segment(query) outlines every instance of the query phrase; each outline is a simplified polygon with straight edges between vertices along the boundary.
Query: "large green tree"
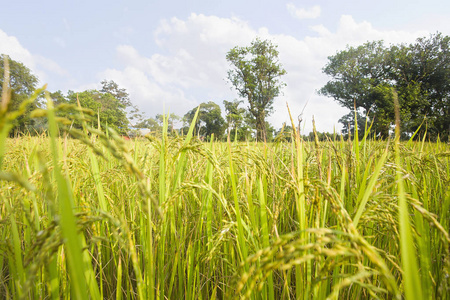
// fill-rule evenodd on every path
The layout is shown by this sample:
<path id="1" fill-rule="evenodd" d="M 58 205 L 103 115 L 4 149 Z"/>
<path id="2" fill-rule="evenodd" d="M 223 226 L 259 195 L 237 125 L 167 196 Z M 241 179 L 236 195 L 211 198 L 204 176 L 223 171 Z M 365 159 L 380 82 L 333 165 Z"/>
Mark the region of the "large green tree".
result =
<path id="1" fill-rule="evenodd" d="M 402 122 L 407 124 L 403 127 L 407 130 L 414 131 L 422 121 L 424 116 L 427 116 L 428 133 L 434 136 L 448 137 L 450 130 L 450 37 L 438 33 L 432 35 L 428 38 L 424 37 L 417 39 L 415 43 L 408 45 L 392 46 L 389 50 L 389 63 L 395 67 L 391 69 L 390 78 L 394 80 L 400 97 L 405 103 L 402 107 L 403 112 L 407 108 L 408 114 Z"/>
<path id="2" fill-rule="evenodd" d="M 266 40 L 255 39 L 249 47 L 235 47 L 227 53 L 226 58 L 230 63 L 232 68 L 228 71 L 228 79 L 237 91 L 239 95 L 248 101 L 248 109 L 254 119 L 257 132 L 257 139 L 261 141 L 266 140 L 266 118 L 273 110 L 273 105 L 274 99 L 281 93 L 281 89 L 286 85 L 280 79 L 286 72 L 283 68 L 279 60 L 277 46 Z"/>
<path id="3" fill-rule="evenodd" d="M 210 102 L 200 104 L 200 109 L 196 124 L 195 129 L 196 134 L 210 138 L 211 134 L 214 134 L 216 138 L 221 139 L 225 131 L 225 121 L 221 115 L 221 110 L 220 106 L 212 101 L 208 101 Z M 191 123 L 194 117 L 197 110 L 197 106 L 184 115 L 183 120 L 187 126 Z"/>
<path id="4" fill-rule="evenodd" d="M 124 88 L 120 88 L 118 84 L 115 82 L 111 80 L 103 80 L 102 82 L 101 80 L 102 88 L 100 91 L 101 93 L 110 94 L 114 97 L 120 102 L 122 106 L 127 107 L 129 107 L 133 105 L 130 100 L 128 92 Z"/>
<path id="5" fill-rule="evenodd" d="M 102 88 L 99 92 L 106 94 L 110 94 L 119 101 L 122 106 L 124 107 L 127 112 L 127 116 L 130 121 L 138 122 L 138 123 L 143 121 L 143 116 L 139 109 L 136 105 L 131 102 L 128 92 L 124 88 L 120 88 L 118 84 L 112 80 L 101 80 Z"/>
<path id="6" fill-rule="evenodd" d="M 100 91 L 96 90 L 87 90 L 80 92 L 68 91 L 67 95 L 65 95 L 60 91 L 53 92 L 49 94 L 56 105 L 67 103 L 77 105 L 77 97 L 83 109 L 84 108 L 92 110 L 99 117 L 102 127 L 106 125 L 114 129 L 121 134 L 127 134 L 129 131 L 129 125 L 130 123 L 127 114 L 126 108 L 132 105 L 128 95 L 125 89 L 121 88 L 113 81 L 102 81 L 102 88 Z M 69 117 L 76 112 L 64 110 L 57 113 L 63 117 Z M 81 123 L 75 119 L 74 125 L 77 127 L 81 127 Z M 97 117 L 93 122 L 97 123 Z M 97 126 L 96 124 L 92 124 L 93 126 Z"/>
<path id="7" fill-rule="evenodd" d="M 395 119 L 392 86 L 397 90 L 399 98 L 402 133 L 410 134 L 419 128 L 426 115 L 429 135 L 436 137 L 439 133 L 442 137 L 448 137 L 450 129 L 449 109 L 450 87 L 450 38 L 438 33 L 426 38 L 418 38 L 415 43 L 398 45 L 384 46 L 383 41 L 369 42 L 357 47 L 350 47 L 328 58 L 328 62 L 322 71 L 333 78 L 318 92 L 324 95 L 332 97 L 343 106 L 351 110 L 355 108 L 364 115 L 369 115 L 369 119 L 374 122 L 373 129 L 383 137 L 387 137 Z M 421 130 L 426 130 L 424 125 Z"/>
<path id="8" fill-rule="evenodd" d="M 126 116 L 125 107 L 119 100 L 109 93 L 103 93 L 96 90 L 87 90 L 80 93 L 69 91 L 67 97 L 68 102 L 72 104 L 77 104 L 77 97 L 82 108 L 87 108 L 92 110 L 98 114 L 100 121 L 103 126 L 106 125 L 112 128 L 121 134 L 126 134 L 128 130 L 128 120 Z"/>
<path id="9" fill-rule="evenodd" d="M 354 108 L 363 110 L 363 114 L 368 114 L 370 110 L 376 119 L 374 130 L 381 133 L 384 136 L 388 136 L 391 122 L 393 121 L 394 113 L 394 109 L 387 104 L 380 87 L 387 83 L 387 76 L 389 67 L 386 63 L 387 50 L 381 41 L 369 42 L 357 47 L 350 47 L 328 58 L 328 62 L 322 71 L 333 78 L 319 91 L 321 94 L 332 97 L 341 105 L 351 110 Z"/>
<path id="10" fill-rule="evenodd" d="M 21 103 L 25 100 L 29 98 L 36 88 L 39 79 L 32 73 L 30 69 L 20 62 L 11 59 L 7 56 L 3 54 L 0 54 L 0 95 L 4 94 L 3 93 L 5 64 L 5 59 L 8 60 L 9 68 L 9 78 L 10 100 L 8 104 L 7 110 L 12 111 L 17 110 Z M 26 130 L 26 128 L 34 124 L 34 120 L 29 118 L 29 112 L 38 107 L 38 102 L 33 102 L 27 107 L 27 111 L 16 119 L 14 122 L 16 132 L 22 132 Z"/>

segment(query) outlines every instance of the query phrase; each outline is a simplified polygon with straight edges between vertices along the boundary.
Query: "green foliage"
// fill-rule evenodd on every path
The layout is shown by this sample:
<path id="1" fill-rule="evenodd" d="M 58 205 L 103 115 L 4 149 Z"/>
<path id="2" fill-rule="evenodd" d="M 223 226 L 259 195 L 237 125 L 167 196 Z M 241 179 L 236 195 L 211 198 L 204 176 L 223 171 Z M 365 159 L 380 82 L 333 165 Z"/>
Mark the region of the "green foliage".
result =
<path id="1" fill-rule="evenodd" d="M 286 141 L 291 142 L 293 137 L 294 133 L 293 127 L 290 125 L 286 125 L 286 123 L 283 123 L 283 126 L 279 130 L 275 132 L 275 140 L 276 142 L 281 141 Z"/>
<path id="2" fill-rule="evenodd" d="M 154 118 L 148 118 L 144 120 L 143 120 L 134 126 L 137 128 L 142 128 L 149 129 L 151 133 L 152 132 L 160 132 L 162 129 L 162 127 L 158 121 Z"/>
<path id="3" fill-rule="evenodd" d="M 175 122 L 177 122 L 181 120 L 181 117 L 173 113 L 171 113 L 167 116 L 164 116 L 160 114 L 156 114 L 155 118 L 161 127 L 162 129 L 164 117 L 167 119 L 168 127 L 168 131 L 169 133 L 173 133 L 175 129 L 174 126 Z"/>
<path id="4" fill-rule="evenodd" d="M 239 108 L 239 105 L 244 101 L 233 100 L 235 101 L 228 101 L 224 100 L 223 102 L 225 107 L 226 117 L 227 127 L 228 131 L 233 131 L 238 129 L 243 122 L 244 120 L 245 109 L 243 108 Z"/>
<path id="5" fill-rule="evenodd" d="M 52 100 L 55 106 L 65 103 L 67 103 L 66 97 L 64 95 L 62 91 L 59 90 L 55 92 L 51 92 L 50 91 L 49 96 Z"/>
<path id="6" fill-rule="evenodd" d="M 273 109 L 273 101 L 281 93 L 281 89 L 286 85 L 279 78 L 286 73 L 279 61 L 277 46 L 266 40 L 255 39 L 249 47 L 240 47 L 236 46 L 227 53 L 226 58 L 233 68 L 228 71 L 228 78 L 230 82 L 237 91 L 239 96 L 247 100 L 249 105 L 248 109 L 255 121 L 255 127 L 257 131 L 257 139 L 261 141 L 265 141 L 267 136 L 266 127 L 266 117 L 269 116 Z"/>
<path id="7" fill-rule="evenodd" d="M 419 38 L 415 43 L 408 45 L 392 45 L 386 48 L 382 41 L 369 42 L 357 47 L 350 47 L 330 57 L 328 62 L 322 71 L 333 78 L 320 90 L 321 94 L 332 97 L 343 106 L 351 110 L 360 109 L 374 121 L 373 130 L 383 137 L 387 137 L 394 123 L 394 106 L 392 98 L 391 86 L 397 90 L 400 107 L 401 129 L 402 133 L 411 134 L 417 130 L 426 115 L 430 137 L 435 138 L 439 136 L 447 138 L 450 131 L 450 70 L 450 38 L 439 33 L 426 38 Z M 421 134 L 425 134 L 423 127 Z"/>
<path id="8" fill-rule="evenodd" d="M 124 88 L 120 88 L 118 84 L 112 80 L 108 81 L 106 80 L 101 81 L 102 87 L 100 91 L 102 93 L 111 95 L 118 100 L 121 105 L 127 110 L 128 114 L 130 120 L 136 120 L 141 121 L 143 117 L 138 107 L 131 102 L 128 92 Z"/>
<path id="9" fill-rule="evenodd" d="M 86 122 L 83 113 L 72 104 L 78 98 L 72 91 L 66 99 L 58 92 L 49 95 L 46 110 L 34 111 L 33 115 L 48 118 L 48 134 L 7 138 L 12 122 L 26 113 L 25 107 L 39 96 L 45 88 L 36 91 L 15 110 L 6 111 L 10 95 L 5 91 L 0 106 L 0 275 L 0 299 L 9 299 L 351 299 L 447 299 L 450 294 L 450 144 L 439 142 L 400 142 L 400 106 L 393 88 L 381 84 L 378 88 L 384 99 L 392 99 L 396 121 L 396 142 L 372 140 L 368 128 L 362 140 L 348 141 L 334 139 L 322 143 L 314 125 L 314 143 L 305 142 L 298 133 L 291 115 L 291 126 L 284 126 L 282 132 L 292 133 L 290 143 L 201 143 L 192 138 L 195 130 L 200 133 L 203 126 L 213 128 L 221 117 L 220 106 L 210 101 L 184 117 L 193 120 L 185 137 L 168 138 L 169 117 L 161 115 L 162 136 L 125 141 L 111 128 L 98 130 L 95 122 Z M 79 102 L 100 112 L 123 106 L 112 94 L 86 90 L 78 95 Z M 58 117 L 63 107 L 70 108 L 64 118 Z M 74 129 L 71 125 L 81 123 L 83 130 Z M 59 108 L 53 106 L 52 98 L 60 101 Z M 202 115 L 201 127 L 196 119 Z"/>
<path id="10" fill-rule="evenodd" d="M 9 78 L 10 100 L 7 109 L 9 111 L 13 111 L 18 110 L 20 105 L 27 99 L 30 97 L 35 90 L 38 82 L 38 78 L 32 74 L 31 70 L 21 63 L 11 59 L 6 55 L 0 53 L 0 95 L 3 95 L 4 75 L 5 70 L 4 65 L 5 58 L 9 61 Z M 23 132 L 25 131 L 34 124 L 34 120 L 28 117 L 30 112 L 38 107 L 38 103 L 34 101 L 27 106 L 25 114 L 21 114 L 13 123 L 16 133 Z"/>
<path id="11" fill-rule="evenodd" d="M 154 118 L 152 117 L 143 120 L 138 123 L 133 127 L 138 128 L 142 128 L 149 129 L 151 133 L 158 134 L 160 134 L 163 128 L 164 118 L 164 116 L 167 120 L 168 126 L 168 132 L 172 134 L 176 132 L 175 129 L 175 122 L 179 121 L 182 118 L 177 115 L 173 113 L 169 113 L 171 114 L 167 116 L 160 115 L 162 114 L 157 114 Z"/>
<path id="12" fill-rule="evenodd" d="M 77 105 L 77 98 L 82 106 L 80 107 L 91 109 L 96 114 L 98 113 L 99 120 L 103 126 L 107 125 L 115 130 L 119 133 L 126 134 L 128 130 L 128 119 L 127 119 L 124 105 L 110 93 L 103 93 L 96 90 L 89 90 L 78 93 L 70 91 L 67 96 L 67 100 L 69 104 Z M 77 128 L 81 128 L 81 123 L 77 120 L 75 124 Z M 97 124 L 97 120 L 93 119 L 91 126 Z"/>
<path id="13" fill-rule="evenodd" d="M 105 125 L 107 124 L 121 134 L 127 134 L 129 121 L 128 121 L 126 109 L 130 107 L 130 112 L 131 118 L 136 118 L 140 116 L 139 110 L 131 102 L 128 94 L 125 89 L 121 88 L 113 81 L 105 81 L 101 81 L 102 87 L 101 91 L 89 90 L 79 93 L 79 99 L 83 108 L 91 109 L 95 113 L 99 113 L 100 122 Z M 7 111 L 17 111 L 23 102 L 28 99 L 36 88 L 39 79 L 22 63 L 9 59 L 6 55 L 0 54 L 0 94 L 3 94 L 4 78 L 4 59 L 8 58 L 9 64 L 9 89 L 10 93 Z M 14 134 L 28 132 L 41 132 L 47 129 L 46 120 L 30 118 L 30 112 L 40 107 L 38 100 L 29 103 L 25 108 L 25 113 L 20 114 L 12 123 L 14 131 L 9 134 Z M 61 91 L 49 93 L 49 96 L 57 107 L 61 104 L 73 104 L 76 108 L 77 102 L 77 92 L 69 91 L 66 97 Z M 59 117 L 67 117 L 75 112 L 65 109 L 56 112 Z M 77 120 L 73 122 L 77 128 L 81 128 L 81 122 Z M 98 122 L 97 118 L 91 122 Z"/>
<path id="14" fill-rule="evenodd" d="M 100 91 L 102 93 L 111 95 L 119 101 L 123 107 L 128 107 L 133 105 L 130 100 L 129 95 L 126 90 L 127 89 L 121 88 L 119 88 L 118 84 L 111 80 L 110 81 L 104 80 L 102 82 L 101 80 L 102 88 Z"/>
<path id="15" fill-rule="evenodd" d="M 391 72 L 392 77 L 397 84 L 395 86 L 399 94 L 400 110 L 401 123 L 404 123 L 405 105 L 411 117 L 407 121 L 411 123 L 407 131 L 411 132 L 418 128 L 422 121 L 425 115 L 427 118 L 428 132 L 431 136 L 436 138 L 438 134 L 443 138 L 448 138 L 450 131 L 450 37 L 437 33 L 427 38 L 418 38 L 415 43 L 407 46 L 391 46 L 389 60 L 396 66 Z M 404 124 L 402 130 L 404 132 Z M 424 134 L 423 130 L 420 134 Z"/>
<path id="16" fill-rule="evenodd" d="M 197 121 L 195 124 L 195 134 L 209 138 L 213 133 L 216 139 L 221 139 L 225 131 L 225 121 L 221 115 L 221 110 L 220 106 L 212 101 L 208 101 L 210 102 L 200 104 L 200 108 Z M 184 115 L 183 119 L 185 123 L 190 124 L 194 118 L 198 108 L 194 108 Z"/>
<path id="17" fill-rule="evenodd" d="M 98 127 L 99 120 L 101 126 L 107 126 L 113 129 L 117 132 L 124 135 L 129 133 L 129 122 L 126 111 L 127 107 L 132 106 L 128 95 L 125 89 L 120 89 L 116 83 L 112 81 L 102 81 L 103 87 L 101 91 L 93 90 L 88 90 L 81 92 L 68 91 L 66 96 L 60 91 L 49 93 L 49 97 L 54 103 L 56 108 L 64 107 L 56 111 L 57 116 L 70 119 L 78 114 L 77 108 L 79 100 L 81 108 L 91 110 L 93 116 L 90 121 L 90 126 Z M 78 129 L 82 129 L 82 121 L 76 118 L 73 122 L 73 126 Z"/>
<path id="18" fill-rule="evenodd" d="M 193 138 L 196 115 L 185 137 L 168 138 L 168 118 L 164 115 L 161 136 L 125 141 L 113 131 L 106 133 L 87 122 L 81 131 L 69 127 L 53 114 L 54 110 L 49 100 L 49 109 L 41 112 L 49 118 L 50 138 L 45 135 L 8 139 L 5 134 L 0 136 L 0 207 L 0 298 L 11 299 L 161 299 L 410 299 L 422 295 L 424 299 L 446 299 L 450 291 L 449 181 L 449 145 L 445 143 L 390 142 L 362 139 L 358 144 L 335 139 L 322 143 L 316 131 L 313 143 L 303 141 L 292 126 L 283 129 L 294 133 L 290 143 L 200 143 Z M 80 112 L 73 111 L 68 120 L 80 120 Z M 73 139 L 59 138 L 57 127 Z"/>
<path id="19" fill-rule="evenodd" d="M 247 120 L 246 115 L 246 109 L 238 107 L 243 101 L 236 100 L 232 101 L 228 101 L 224 100 L 223 102 L 225 107 L 227 127 L 227 132 L 231 137 L 233 141 L 235 139 L 239 141 L 251 140 L 251 132 L 250 125 L 245 121 Z"/>
<path id="20" fill-rule="evenodd" d="M 357 108 L 362 107 L 368 112 L 379 95 L 375 89 L 384 79 L 384 68 L 383 64 L 385 52 L 382 42 L 370 42 L 356 48 L 350 47 L 346 50 L 339 52 L 333 56 L 330 56 L 327 64 L 322 71 L 335 79 L 330 81 L 319 91 L 324 95 L 334 97 L 344 108 L 353 109 L 354 105 L 354 101 Z"/>
<path id="21" fill-rule="evenodd" d="M 346 115 L 340 118 L 339 121 L 343 126 L 342 133 L 344 136 L 344 138 L 348 138 L 349 132 L 352 137 L 355 135 L 355 115 L 352 111 Z M 366 117 L 362 116 L 358 111 L 357 114 L 357 119 L 358 137 L 360 141 L 364 136 L 364 130 L 366 122 Z"/>
<path id="22" fill-rule="evenodd" d="M 307 135 L 303 136 L 304 139 L 308 141 L 314 141 L 317 135 L 317 140 L 321 142 L 333 141 L 336 136 L 335 134 L 327 132 L 316 132 L 316 134 L 313 133 L 315 132 L 311 132 Z"/>

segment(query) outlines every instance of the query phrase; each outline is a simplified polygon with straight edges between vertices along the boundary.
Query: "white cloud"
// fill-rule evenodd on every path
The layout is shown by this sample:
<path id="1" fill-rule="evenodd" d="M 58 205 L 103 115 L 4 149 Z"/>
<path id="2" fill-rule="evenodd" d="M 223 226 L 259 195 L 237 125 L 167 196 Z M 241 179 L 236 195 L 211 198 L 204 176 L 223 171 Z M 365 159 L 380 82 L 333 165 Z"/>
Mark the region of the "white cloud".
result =
<path id="1" fill-rule="evenodd" d="M 127 67 L 122 70 L 108 69 L 100 74 L 102 78 L 112 79 L 122 87 L 126 87 L 134 103 L 145 112 L 148 117 L 153 117 L 157 114 L 170 111 L 180 115 L 182 115 L 200 103 L 200 102 L 188 98 L 182 88 L 158 84 L 149 73 L 134 67 Z"/>
<path id="2" fill-rule="evenodd" d="M 19 61 L 23 63 L 31 68 L 35 66 L 35 63 L 32 56 L 30 52 L 22 46 L 16 37 L 12 36 L 8 36 L 5 32 L 0 29 L 0 54 L 8 54 L 11 59 Z"/>
<path id="3" fill-rule="evenodd" d="M 316 5 L 308 9 L 302 8 L 298 8 L 292 3 L 288 3 L 286 6 L 290 14 L 296 18 L 301 20 L 302 19 L 315 19 L 319 17 L 321 13 L 321 9 L 319 5 Z"/>
<path id="4" fill-rule="evenodd" d="M 116 55 L 119 61 L 126 67 L 122 70 L 110 69 L 99 74 L 99 78 L 107 78 L 115 81 L 126 88 L 137 105 L 150 116 L 160 113 L 165 109 L 180 115 L 184 115 L 189 110 L 202 102 L 213 101 L 221 104 L 224 99 L 236 98 L 225 81 L 228 64 L 225 58 L 226 52 L 235 46 L 248 44 L 258 33 L 241 20 L 234 18 L 230 19 L 193 14 L 185 21 L 175 18 L 161 21 L 154 35 L 155 39 L 162 52 L 147 57 L 142 55 L 133 47 L 129 45 L 121 45 L 116 48 Z"/>
<path id="5" fill-rule="evenodd" d="M 52 60 L 39 55 L 30 53 L 26 48 L 22 46 L 16 37 L 12 36 L 8 36 L 5 32 L 0 29 L 0 54 L 6 54 L 12 59 L 18 61 L 22 63 L 32 71 L 39 79 L 41 84 L 46 82 L 50 78 L 49 73 L 55 74 L 59 76 L 68 76 L 68 72 Z"/>
<path id="6" fill-rule="evenodd" d="M 33 55 L 33 59 L 35 62 L 38 68 L 38 70 L 42 69 L 56 74 L 60 76 L 67 76 L 69 75 L 67 71 L 52 60 L 39 55 Z"/>
<path id="7" fill-rule="evenodd" d="M 181 116 L 202 102 L 213 101 L 221 105 L 223 100 L 231 100 L 238 97 L 225 80 L 229 66 L 225 58 L 227 51 L 236 45 L 243 46 L 248 45 L 257 36 L 266 39 L 270 39 L 279 46 L 280 59 L 288 73 L 283 79 L 287 84 L 283 95 L 275 99 L 273 115 L 268 119 L 278 129 L 284 121 L 290 123 L 286 107 L 287 101 L 295 120 L 307 103 L 303 117 L 304 131 L 308 132 L 312 129 L 311 120 L 315 116 L 317 130 L 322 131 L 333 131 L 334 126 L 340 131 L 339 118 L 347 112 L 332 99 L 320 96 L 316 93 L 329 79 L 321 71 L 327 62 L 327 57 L 343 49 L 348 45 L 359 45 L 367 41 L 383 39 L 388 43 L 413 42 L 417 37 L 427 35 L 427 32 L 389 31 L 376 30 L 369 22 L 356 23 L 351 16 L 342 16 L 337 29 L 333 31 L 322 25 L 317 25 L 312 28 L 315 34 L 301 39 L 288 35 L 271 35 L 267 28 L 252 28 L 248 23 L 236 18 L 223 18 L 192 14 L 188 19 L 182 20 L 175 18 L 161 22 L 154 36 L 160 48 L 159 52 L 147 57 L 129 45 L 117 46 L 117 57 L 124 65 L 124 69 L 109 69 L 99 74 L 99 79 L 112 79 L 128 90 L 133 101 L 150 117 L 163 112 L 163 107 Z"/>

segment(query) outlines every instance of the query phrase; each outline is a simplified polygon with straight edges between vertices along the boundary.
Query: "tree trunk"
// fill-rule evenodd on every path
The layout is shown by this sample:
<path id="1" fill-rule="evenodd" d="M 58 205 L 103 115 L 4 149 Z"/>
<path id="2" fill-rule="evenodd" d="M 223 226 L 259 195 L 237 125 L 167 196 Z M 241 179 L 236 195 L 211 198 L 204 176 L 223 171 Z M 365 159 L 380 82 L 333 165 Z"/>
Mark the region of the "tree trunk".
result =
<path id="1" fill-rule="evenodd" d="M 256 121 L 257 137 L 257 141 L 265 142 L 266 140 L 266 129 L 265 118 L 265 114 L 264 112 L 260 112 L 256 117 Z"/>

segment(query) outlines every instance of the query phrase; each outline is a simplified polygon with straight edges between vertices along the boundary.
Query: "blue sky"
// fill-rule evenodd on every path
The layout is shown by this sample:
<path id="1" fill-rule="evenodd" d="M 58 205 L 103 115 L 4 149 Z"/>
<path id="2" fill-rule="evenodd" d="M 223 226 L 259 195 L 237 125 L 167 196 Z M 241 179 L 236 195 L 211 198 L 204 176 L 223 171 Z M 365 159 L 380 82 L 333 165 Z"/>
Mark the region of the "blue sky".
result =
<path id="1" fill-rule="evenodd" d="M 246 46 L 256 37 L 272 40 L 279 48 L 281 61 L 288 73 L 284 78 L 287 85 L 282 96 L 275 100 L 275 111 L 269 120 L 277 128 L 288 119 L 285 102 L 288 102 L 294 114 L 300 113 L 307 101 L 304 113 L 305 131 L 309 133 L 313 114 L 319 131 L 333 131 L 334 125 L 340 130 L 338 119 L 347 112 L 331 99 L 320 96 L 315 92 L 329 79 L 320 72 L 330 56 L 350 45 L 358 45 L 368 41 L 384 39 L 386 44 L 408 42 L 438 31 L 450 36 L 450 1 L 439 0 L 419 1 L 311 1 L 276 1 L 272 0 L 248 1 L 223 0 L 197 1 L 67 1 L 1 1 L 0 18 L 0 51 L 26 64 L 40 79 L 42 84 L 47 83 L 50 91 L 77 91 L 100 88 L 100 81 L 104 79 L 113 80 L 128 91 L 132 100 L 149 118 L 166 110 L 181 115 L 202 102 L 213 101 L 219 104 L 224 100 L 232 100 L 238 97 L 226 80 L 226 73 L 229 66 L 225 59 L 226 52 L 234 46 Z"/>

